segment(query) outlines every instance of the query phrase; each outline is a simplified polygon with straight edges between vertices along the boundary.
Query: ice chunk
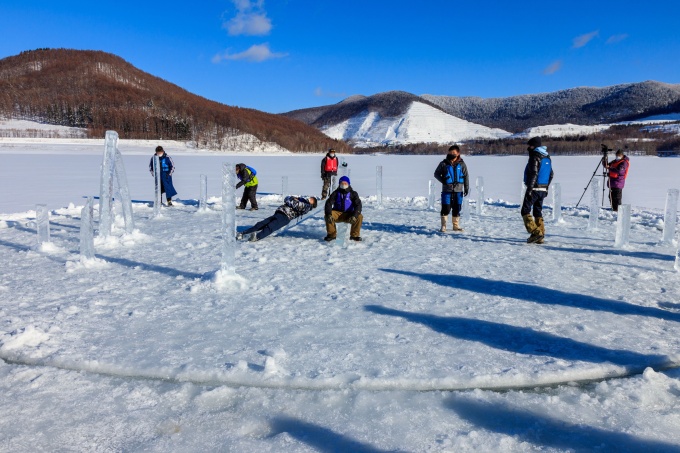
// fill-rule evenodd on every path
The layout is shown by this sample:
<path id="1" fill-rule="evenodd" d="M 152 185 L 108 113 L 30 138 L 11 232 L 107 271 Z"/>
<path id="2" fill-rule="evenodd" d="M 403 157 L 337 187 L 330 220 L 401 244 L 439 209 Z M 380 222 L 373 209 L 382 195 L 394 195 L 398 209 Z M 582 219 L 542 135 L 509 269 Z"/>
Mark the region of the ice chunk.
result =
<path id="1" fill-rule="evenodd" d="M 38 246 L 50 242 L 49 212 L 46 204 L 36 204 L 36 222 L 37 228 Z"/>
<path id="2" fill-rule="evenodd" d="M 476 214 L 481 216 L 483 214 L 484 196 L 484 180 L 481 176 L 476 179 L 477 198 L 476 209 Z"/>
<path id="3" fill-rule="evenodd" d="M 463 224 L 467 224 L 471 219 L 471 212 L 470 208 L 469 199 L 468 197 L 464 197 L 462 202 L 461 211 L 461 217 Z"/>
<path id="4" fill-rule="evenodd" d="M 434 210 L 435 208 L 435 200 L 436 186 L 435 181 L 431 180 L 429 180 L 428 187 L 428 210 Z"/>
<path id="5" fill-rule="evenodd" d="M 377 206 L 378 210 L 383 208 L 383 178 L 382 180 L 383 175 L 382 166 L 376 166 L 376 184 Z"/>
<path id="6" fill-rule="evenodd" d="M 621 248 L 626 246 L 629 241 L 629 236 L 631 224 L 631 204 L 625 204 L 620 206 L 619 206 L 617 214 L 617 221 L 615 242 L 614 246 L 617 248 Z"/>
<path id="7" fill-rule="evenodd" d="M 153 159 L 153 169 L 155 182 L 155 186 L 154 207 L 153 216 L 156 217 L 160 216 L 161 204 L 161 175 L 160 160 L 158 156 L 154 154 Z"/>
<path id="8" fill-rule="evenodd" d="M 669 189 L 667 194 L 664 219 L 664 226 L 662 240 L 662 244 L 667 245 L 671 245 L 674 238 L 677 220 L 678 198 L 679 198 L 680 190 L 676 189 Z"/>
<path id="9" fill-rule="evenodd" d="M 80 235 L 80 253 L 81 259 L 91 259 L 95 257 L 93 230 L 93 221 L 92 217 L 93 207 L 93 201 L 92 197 L 88 197 L 86 205 L 82 208 L 81 212 Z"/>
<path id="10" fill-rule="evenodd" d="M 562 192 L 560 183 L 553 183 L 551 191 L 552 193 L 552 197 L 553 221 L 556 223 L 560 222 L 561 218 L 561 211 L 562 207 L 561 202 L 561 198 Z"/>
<path id="11" fill-rule="evenodd" d="M 222 273 L 228 275 L 235 275 L 236 229 L 235 200 L 235 166 L 230 163 L 224 163 L 222 169 L 223 180 L 222 189 L 222 234 L 223 238 L 221 268 Z"/>
<path id="12" fill-rule="evenodd" d="M 107 131 L 105 135 L 105 147 L 101 171 L 100 187 L 99 208 L 99 235 L 102 237 L 108 237 L 111 233 L 111 229 L 113 220 L 112 211 L 112 203 L 116 153 L 118 138 L 118 134 L 114 131 Z"/>
<path id="13" fill-rule="evenodd" d="M 336 227 L 337 228 L 335 245 L 341 248 L 345 246 L 346 241 L 349 234 L 349 224 L 344 222 L 340 223 L 336 223 Z"/>
<path id="14" fill-rule="evenodd" d="M 591 197 L 589 213 L 588 230 L 597 230 L 599 225 L 600 199 L 601 186 L 601 182 L 599 178 L 594 178 L 591 185 Z"/>
<path id="15" fill-rule="evenodd" d="M 287 195 L 288 193 L 289 195 L 288 186 L 288 176 L 283 176 L 282 179 L 282 191 L 281 196 L 282 194 L 282 200 L 284 200 Z"/>
<path id="16" fill-rule="evenodd" d="M 127 178 L 121 152 L 116 147 L 115 152 L 115 162 L 114 166 L 120 197 L 125 224 L 125 230 L 128 234 L 133 232 L 134 228 L 134 223 L 132 203 Z"/>
<path id="17" fill-rule="evenodd" d="M 207 175 L 200 175 L 200 182 L 199 205 L 199 211 L 205 211 L 207 208 Z"/>

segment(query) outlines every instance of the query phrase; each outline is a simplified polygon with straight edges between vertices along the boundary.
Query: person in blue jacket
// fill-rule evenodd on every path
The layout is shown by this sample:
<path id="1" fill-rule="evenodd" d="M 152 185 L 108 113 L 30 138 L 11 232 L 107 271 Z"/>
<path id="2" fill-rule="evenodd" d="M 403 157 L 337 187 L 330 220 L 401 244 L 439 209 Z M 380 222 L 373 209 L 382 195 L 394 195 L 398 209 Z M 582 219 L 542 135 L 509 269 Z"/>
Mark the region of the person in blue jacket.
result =
<path id="1" fill-rule="evenodd" d="M 159 157 L 160 165 L 160 171 L 161 193 L 166 193 L 167 206 L 173 206 L 172 199 L 177 193 L 174 187 L 172 179 L 172 175 L 175 169 L 174 164 L 170 156 L 167 155 L 162 146 L 157 146 L 155 150 L 155 155 Z M 154 176 L 153 161 L 154 161 L 153 156 L 150 161 L 149 168 L 151 175 Z"/>
<path id="2" fill-rule="evenodd" d="M 445 159 L 439 164 L 434 173 L 434 177 L 442 184 L 441 200 L 442 206 L 440 214 L 441 218 L 441 225 L 440 232 L 446 232 L 446 224 L 449 213 L 452 213 L 452 230 L 456 232 L 462 232 L 459 222 L 463 198 L 467 196 L 469 191 L 469 179 L 467 166 L 460 155 L 460 149 L 458 145 L 452 145 L 449 149 L 448 153 Z"/>
<path id="3" fill-rule="evenodd" d="M 544 242 L 545 230 L 545 226 L 542 214 L 543 203 L 548 193 L 548 189 L 554 175 L 551 159 L 547 151 L 546 147 L 542 145 L 540 137 L 533 137 L 528 142 L 528 147 L 529 159 L 524 171 L 524 183 L 526 187 L 526 191 L 521 209 L 521 213 L 525 227 L 530 236 L 527 240 L 528 243 L 536 243 L 541 244 Z"/>

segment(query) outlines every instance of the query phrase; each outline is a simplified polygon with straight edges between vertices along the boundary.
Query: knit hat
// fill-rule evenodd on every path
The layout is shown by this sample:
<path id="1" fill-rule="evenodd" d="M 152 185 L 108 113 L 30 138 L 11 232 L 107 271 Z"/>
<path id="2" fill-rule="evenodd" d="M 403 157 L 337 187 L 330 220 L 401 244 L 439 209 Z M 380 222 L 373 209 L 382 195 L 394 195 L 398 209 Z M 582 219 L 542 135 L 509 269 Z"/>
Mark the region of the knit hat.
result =
<path id="1" fill-rule="evenodd" d="M 339 180 L 339 184 L 343 182 L 346 182 L 349 186 L 350 184 L 351 186 L 349 177 L 345 176 L 342 176 Z"/>
<path id="2" fill-rule="evenodd" d="M 619 149 L 618 149 L 615 154 L 615 155 L 619 156 L 623 156 L 624 154 L 623 150 Z"/>
<path id="3" fill-rule="evenodd" d="M 541 138 L 539 137 L 533 137 L 527 142 L 528 146 L 539 147 L 542 145 Z"/>

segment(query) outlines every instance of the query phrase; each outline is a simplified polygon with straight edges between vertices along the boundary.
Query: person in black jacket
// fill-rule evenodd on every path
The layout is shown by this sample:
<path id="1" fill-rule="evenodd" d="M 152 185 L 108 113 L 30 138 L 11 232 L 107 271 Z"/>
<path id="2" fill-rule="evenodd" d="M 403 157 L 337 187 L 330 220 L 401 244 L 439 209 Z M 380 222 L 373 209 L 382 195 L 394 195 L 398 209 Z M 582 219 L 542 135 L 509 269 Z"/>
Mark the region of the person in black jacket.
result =
<path id="1" fill-rule="evenodd" d="M 258 185 L 258 179 L 253 170 L 241 162 L 234 167 L 239 181 L 235 187 L 237 189 L 242 186 L 245 186 L 240 204 L 236 209 L 245 209 L 247 202 L 250 201 L 251 205 L 251 211 L 258 210 L 258 206 L 256 196 Z"/>
<path id="2" fill-rule="evenodd" d="M 339 163 L 338 159 L 335 154 L 335 150 L 331 148 L 321 162 L 321 177 L 323 181 L 322 193 L 321 198 L 322 200 L 326 198 L 328 194 L 332 181 L 332 177 L 337 175 Z"/>
<path id="3" fill-rule="evenodd" d="M 463 197 L 468 195 L 469 189 L 469 179 L 467 166 L 460 156 L 460 148 L 456 145 L 452 145 L 445 159 L 439 164 L 434 173 L 434 177 L 442 184 L 442 189 L 441 198 L 442 208 L 440 213 L 441 217 L 441 232 L 446 232 L 446 223 L 449 213 L 452 213 L 452 230 L 459 232 L 463 231 L 459 224 L 461 205 L 462 207 Z"/>
<path id="4" fill-rule="evenodd" d="M 253 242 L 264 238 L 287 225 L 290 221 L 307 213 L 317 207 L 317 197 L 305 197 L 287 196 L 284 200 L 284 204 L 278 207 L 273 215 L 259 222 L 253 226 L 236 235 L 237 240 L 245 239 Z"/>
<path id="5" fill-rule="evenodd" d="M 339 185 L 337 189 L 331 193 L 325 204 L 325 217 L 327 236 L 323 239 L 326 241 L 331 241 L 336 239 L 337 230 L 335 224 L 339 222 L 347 223 L 351 224 L 350 239 L 356 241 L 361 241 L 360 232 L 363 219 L 362 213 L 362 204 L 357 192 L 352 189 L 350 185 L 350 179 L 346 176 L 342 176 L 339 181 Z"/>
<path id="6" fill-rule="evenodd" d="M 541 145 L 541 137 L 533 137 L 528 142 L 529 159 L 524 171 L 524 183 L 526 187 L 526 193 L 522 204 L 521 211 L 525 227 L 530 236 L 527 240 L 528 243 L 536 243 L 541 244 L 544 242 L 545 230 L 545 224 L 542 216 L 543 202 L 548 193 L 548 189 L 554 175 L 552 167 L 552 163 L 546 147 Z"/>

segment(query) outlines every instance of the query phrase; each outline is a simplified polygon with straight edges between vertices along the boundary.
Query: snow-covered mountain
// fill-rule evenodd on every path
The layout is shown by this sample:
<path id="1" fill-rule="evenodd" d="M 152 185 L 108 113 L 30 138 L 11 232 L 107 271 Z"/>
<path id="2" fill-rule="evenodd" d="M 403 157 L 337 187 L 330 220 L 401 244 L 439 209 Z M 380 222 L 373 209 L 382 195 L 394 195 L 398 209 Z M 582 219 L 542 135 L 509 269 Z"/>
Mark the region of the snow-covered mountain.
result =
<path id="1" fill-rule="evenodd" d="M 406 111 L 401 116 L 385 117 L 374 111 L 365 110 L 339 123 L 321 128 L 321 130 L 331 138 L 349 141 L 360 147 L 390 144 L 427 143 L 447 143 L 480 138 L 502 138 L 512 135 L 506 131 L 487 127 L 460 119 L 421 102 L 412 102 Z"/>

